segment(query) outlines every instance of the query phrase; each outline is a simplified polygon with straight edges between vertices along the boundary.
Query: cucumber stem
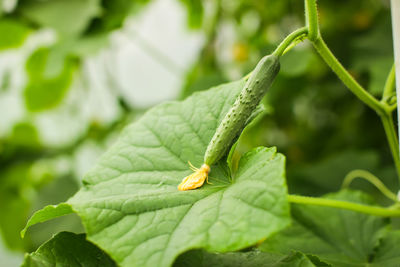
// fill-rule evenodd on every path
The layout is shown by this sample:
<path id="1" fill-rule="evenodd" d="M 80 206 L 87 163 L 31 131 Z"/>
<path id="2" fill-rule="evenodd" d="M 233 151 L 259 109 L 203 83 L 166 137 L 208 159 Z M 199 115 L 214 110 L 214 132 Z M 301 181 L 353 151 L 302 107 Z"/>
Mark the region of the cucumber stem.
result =
<path id="1" fill-rule="evenodd" d="M 303 27 L 296 30 L 291 33 L 281 42 L 273 53 L 275 55 L 279 57 L 279 56 L 283 55 L 288 47 L 295 41 L 302 38 L 306 37 L 307 35 L 308 30 L 307 27 Z"/>

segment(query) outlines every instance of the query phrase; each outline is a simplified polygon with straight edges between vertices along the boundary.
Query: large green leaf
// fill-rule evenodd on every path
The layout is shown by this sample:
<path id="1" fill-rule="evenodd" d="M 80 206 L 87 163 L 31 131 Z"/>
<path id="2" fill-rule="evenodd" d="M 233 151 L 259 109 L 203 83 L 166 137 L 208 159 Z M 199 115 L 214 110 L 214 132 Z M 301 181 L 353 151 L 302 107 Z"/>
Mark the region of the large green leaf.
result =
<path id="1" fill-rule="evenodd" d="M 273 253 L 268 253 L 255 250 L 247 252 L 210 253 L 199 250 L 194 250 L 183 254 L 177 259 L 173 266 L 176 267 L 249 267 L 311 267 L 315 266 L 311 260 L 301 253 L 294 253 L 290 255 L 284 255 Z"/>
<path id="2" fill-rule="evenodd" d="M 30 267 L 73 266 L 83 266 L 88 267 L 92 266 L 95 267 L 97 266 L 112 267 L 116 266 L 115 262 L 105 253 L 91 243 L 85 240 L 85 234 L 76 234 L 68 232 L 60 232 L 51 239 L 40 247 L 37 251 L 26 255 L 23 263 L 20 267 Z"/>
<path id="3" fill-rule="evenodd" d="M 220 122 L 243 87 L 244 81 L 233 82 L 196 94 L 182 102 L 166 103 L 150 110 L 141 119 L 124 130 L 119 140 L 101 159 L 95 168 L 85 176 L 83 188 L 68 202 L 81 218 L 88 235 L 88 239 L 106 251 L 122 266 L 170 266 L 179 254 L 189 249 L 200 248 L 215 252 L 233 251 L 250 246 L 287 226 L 289 222 L 289 205 L 287 201 L 283 155 L 276 153 L 275 149 L 259 148 L 247 153 L 241 158 L 237 172 L 231 178 L 226 162 L 211 167 L 210 180 L 211 184 L 207 184 L 200 189 L 182 192 L 176 189 L 182 178 L 191 173 L 186 162 L 191 161 L 195 166 L 200 166 L 207 146 Z"/>
<path id="4" fill-rule="evenodd" d="M 287 253 L 293 250 L 309 254 L 315 255 L 334 266 L 394 266 L 392 265 L 380 265 L 374 260 L 375 250 L 379 244 L 380 238 L 386 234 L 386 220 L 382 218 L 339 209 L 316 207 L 311 207 L 294 205 L 292 211 L 296 222 L 290 227 L 270 238 L 260 248 L 265 251 Z M 326 198 L 333 199 L 338 199 L 367 204 L 373 204 L 370 198 L 366 195 L 360 192 L 352 191 L 343 191 L 336 194 L 327 195 Z M 400 255 L 399 250 L 395 254 Z M 388 260 L 387 255 L 384 259 Z"/>
<path id="5" fill-rule="evenodd" d="M 92 19 L 98 16 L 101 12 L 99 0 L 59 0 L 43 1 L 34 0 L 30 1 L 24 1 L 19 7 L 18 5 L 19 11 L 23 16 L 43 27 L 48 27 L 56 30 L 59 34 L 66 35 L 76 35 L 82 33 L 88 26 Z"/>
<path id="6" fill-rule="evenodd" d="M 145 158 L 132 155 L 134 148 L 129 154 L 116 154 L 103 158 L 102 168 L 94 171 L 88 179 L 99 178 L 96 182 L 90 184 L 69 201 L 73 207 L 81 217 L 88 233 L 89 239 L 111 254 L 116 261 L 125 267 L 133 263 L 139 266 L 169 266 L 178 254 L 188 249 L 203 247 L 209 250 L 222 252 L 241 249 L 251 245 L 286 226 L 288 222 L 288 206 L 284 184 L 284 164 L 282 155 L 277 155 L 273 149 L 260 148 L 245 155 L 241 161 L 234 183 L 229 184 L 229 178 L 221 173 L 210 181 L 214 184 L 195 191 L 179 192 L 176 187 L 182 177 L 189 173 L 181 169 L 172 169 L 174 160 L 169 165 L 162 165 L 163 158 L 158 162 L 150 157 L 145 157 L 155 166 L 160 166 L 161 169 L 147 169 L 145 164 L 133 171 L 128 170 L 138 161 Z M 103 174 L 113 178 L 105 180 Z M 132 163 L 127 162 L 132 157 Z M 124 157 L 127 161 L 122 162 Z"/>

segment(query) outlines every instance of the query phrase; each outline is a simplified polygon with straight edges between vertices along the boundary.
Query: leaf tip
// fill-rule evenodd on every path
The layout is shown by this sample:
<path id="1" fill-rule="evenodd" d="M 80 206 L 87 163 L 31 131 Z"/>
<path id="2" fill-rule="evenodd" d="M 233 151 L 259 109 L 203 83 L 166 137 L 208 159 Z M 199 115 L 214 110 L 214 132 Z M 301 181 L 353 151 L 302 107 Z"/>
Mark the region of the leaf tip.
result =
<path id="1" fill-rule="evenodd" d="M 55 218 L 75 212 L 72 209 L 71 205 L 67 203 L 61 203 L 57 205 L 49 205 L 40 210 L 36 211 L 31 217 L 28 221 L 25 227 L 21 230 L 20 235 L 23 239 L 26 233 L 26 232 L 29 227 L 38 223 L 44 222 L 51 219 Z"/>

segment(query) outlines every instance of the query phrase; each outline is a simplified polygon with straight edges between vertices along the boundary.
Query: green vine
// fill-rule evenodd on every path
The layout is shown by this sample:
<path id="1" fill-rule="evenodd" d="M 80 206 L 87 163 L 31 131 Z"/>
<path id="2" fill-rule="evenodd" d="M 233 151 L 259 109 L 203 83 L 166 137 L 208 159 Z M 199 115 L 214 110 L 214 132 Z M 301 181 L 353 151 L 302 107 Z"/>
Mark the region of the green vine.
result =
<path id="1" fill-rule="evenodd" d="M 302 196 L 296 195 L 289 195 L 288 198 L 289 202 L 299 204 L 313 205 L 344 209 L 354 211 L 371 215 L 386 217 L 400 217 L 400 209 L 394 208 L 386 208 L 382 207 L 365 205 L 356 203 L 339 200 L 319 198 L 315 197 Z"/>
<path id="2" fill-rule="evenodd" d="M 320 35 L 316 40 L 312 42 L 317 51 L 325 62 L 339 78 L 349 89 L 355 95 L 363 102 L 378 113 L 380 115 L 386 113 L 386 107 L 381 102 L 376 99 L 359 84 L 349 73 L 342 65 L 333 54 L 324 41 Z"/>
<path id="3" fill-rule="evenodd" d="M 400 163 L 399 150 L 399 146 L 396 132 L 393 121 L 393 117 L 392 112 L 389 112 L 385 115 L 381 116 L 381 120 L 388 140 L 392 155 L 393 156 L 397 172 L 399 178 L 400 180 Z"/>
<path id="4" fill-rule="evenodd" d="M 308 29 L 307 27 L 303 27 L 296 30 L 291 33 L 281 42 L 273 53 L 274 55 L 279 56 L 283 55 L 291 46 L 291 44 L 295 42 L 300 39 L 301 40 L 306 37 L 307 37 Z"/>
<path id="5" fill-rule="evenodd" d="M 308 30 L 308 38 L 310 41 L 314 41 L 318 39 L 319 35 L 319 28 L 318 17 L 316 1 L 314 0 L 306 0 L 305 3 L 305 7 L 306 23 Z"/>
<path id="6" fill-rule="evenodd" d="M 274 54 L 279 56 L 284 54 L 284 52 L 294 46 L 299 39 L 307 37 L 325 62 L 338 77 L 349 89 L 356 96 L 380 116 L 394 161 L 398 177 L 400 180 L 400 162 L 399 145 L 396 132 L 393 121 L 393 112 L 396 108 L 396 104 L 391 103 L 393 102 L 395 83 L 395 67 L 393 66 L 389 74 L 385 84 L 381 101 L 378 100 L 359 84 L 342 65 L 334 55 L 324 41 L 319 31 L 319 27 L 316 0 L 305 0 L 306 27 L 300 28 L 287 36 L 280 44 L 274 52 Z M 395 208 L 388 208 L 364 205 L 343 201 L 324 199 L 293 195 L 289 195 L 289 201 L 293 203 L 324 206 L 345 209 L 378 216 L 400 216 L 400 210 Z M 348 185 L 354 178 L 361 176 L 374 184 L 381 192 L 394 201 L 398 201 L 397 196 L 385 187 L 383 183 L 377 178 L 371 174 L 366 176 L 365 173 L 360 174 L 358 169 L 357 173 L 353 173 L 345 178 L 344 185 Z"/>
<path id="7" fill-rule="evenodd" d="M 354 170 L 349 173 L 346 176 L 343 182 L 342 187 L 343 188 L 348 188 L 353 180 L 357 178 L 361 178 L 366 180 L 372 184 L 384 195 L 395 202 L 399 202 L 397 196 L 386 187 L 379 178 L 367 171 L 363 170 Z"/>
<path id="8" fill-rule="evenodd" d="M 392 113 L 394 109 L 385 102 L 383 101 L 379 101 L 369 93 L 353 78 L 332 53 L 320 35 L 315 40 L 309 39 L 323 59 L 332 70 L 339 78 L 350 90 L 354 94 L 362 101 L 376 112 L 380 117 L 383 124 L 388 141 L 392 154 L 396 168 L 398 177 L 400 180 L 400 166 L 399 147 L 395 128 L 393 122 Z M 316 19 L 317 15 L 317 10 L 315 0 L 306 0 L 306 5 L 307 23 L 310 29 L 318 29 L 318 20 Z M 385 85 L 383 99 L 387 99 L 388 95 L 392 93 L 394 86 L 394 68 L 393 66 Z"/>

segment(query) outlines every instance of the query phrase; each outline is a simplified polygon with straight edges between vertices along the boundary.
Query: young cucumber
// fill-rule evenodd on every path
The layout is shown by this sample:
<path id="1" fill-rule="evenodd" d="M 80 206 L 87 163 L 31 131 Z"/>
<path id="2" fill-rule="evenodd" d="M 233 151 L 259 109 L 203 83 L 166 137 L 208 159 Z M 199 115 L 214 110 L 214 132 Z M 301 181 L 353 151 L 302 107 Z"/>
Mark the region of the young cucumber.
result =
<path id="1" fill-rule="evenodd" d="M 208 178 L 210 170 L 210 166 L 226 155 L 228 150 L 233 144 L 255 112 L 257 111 L 257 107 L 279 71 L 279 57 L 274 55 L 270 55 L 261 59 L 254 70 L 237 99 L 220 124 L 207 148 L 204 159 L 204 163 L 199 169 L 191 165 L 191 169 L 195 172 L 184 178 L 178 186 L 178 190 L 183 191 L 195 189 L 201 187 Z"/>
<path id="2" fill-rule="evenodd" d="M 249 117 L 250 117 L 271 85 L 279 71 L 280 66 L 279 61 L 279 57 L 274 55 L 268 55 L 261 59 L 247 81 L 244 88 L 220 124 L 207 148 L 204 158 L 204 163 L 210 166 L 215 163 L 225 155 L 243 130 Z"/>

